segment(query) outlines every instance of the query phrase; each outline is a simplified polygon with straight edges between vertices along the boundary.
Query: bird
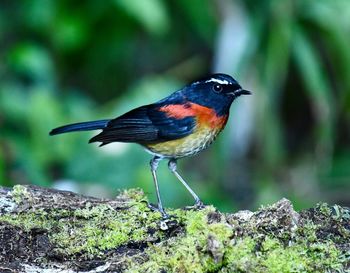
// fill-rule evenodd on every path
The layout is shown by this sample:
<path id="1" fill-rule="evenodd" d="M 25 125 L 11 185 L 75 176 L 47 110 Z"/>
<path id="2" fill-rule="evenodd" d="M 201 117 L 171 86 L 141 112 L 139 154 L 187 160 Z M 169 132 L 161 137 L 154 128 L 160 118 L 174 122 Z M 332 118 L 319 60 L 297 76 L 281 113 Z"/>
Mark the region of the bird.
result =
<path id="1" fill-rule="evenodd" d="M 191 194 L 195 202 L 193 207 L 200 208 L 204 206 L 201 200 L 177 171 L 177 163 L 178 159 L 195 155 L 207 148 L 224 128 L 228 120 L 231 104 L 238 96 L 251 94 L 251 92 L 242 88 L 240 84 L 231 76 L 223 73 L 215 73 L 193 82 L 176 91 L 163 99 L 151 104 L 141 106 L 131 110 L 120 116 L 113 119 L 107 119 L 69 124 L 51 130 L 49 134 L 54 135 L 70 132 L 80 131 L 103 130 L 90 139 L 88 143 L 100 142 L 100 147 L 115 142 L 135 143 L 141 145 L 154 157 L 149 161 L 157 198 L 157 209 L 165 219 L 170 217 L 163 208 L 156 171 L 161 160 L 168 160 L 168 168 Z"/>

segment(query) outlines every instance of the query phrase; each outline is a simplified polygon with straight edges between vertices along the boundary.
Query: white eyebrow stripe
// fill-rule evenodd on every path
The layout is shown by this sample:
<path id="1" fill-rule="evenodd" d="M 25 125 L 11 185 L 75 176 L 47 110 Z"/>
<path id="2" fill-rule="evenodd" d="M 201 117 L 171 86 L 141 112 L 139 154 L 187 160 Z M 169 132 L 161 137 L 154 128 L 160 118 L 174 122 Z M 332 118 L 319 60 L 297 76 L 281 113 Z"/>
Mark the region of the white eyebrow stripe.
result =
<path id="1" fill-rule="evenodd" d="M 226 80 L 222 80 L 214 78 L 212 78 L 206 81 L 205 82 L 205 83 L 214 82 L 221 84 L 227 84 L 225 85 L 231 84 Z"/>

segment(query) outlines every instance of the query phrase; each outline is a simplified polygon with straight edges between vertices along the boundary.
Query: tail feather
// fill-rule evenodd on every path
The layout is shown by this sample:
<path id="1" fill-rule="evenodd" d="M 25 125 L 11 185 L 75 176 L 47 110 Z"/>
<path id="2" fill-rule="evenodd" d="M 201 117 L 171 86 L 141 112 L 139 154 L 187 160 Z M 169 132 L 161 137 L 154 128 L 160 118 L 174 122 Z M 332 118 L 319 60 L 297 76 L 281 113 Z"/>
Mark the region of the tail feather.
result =
<path id="1" fill-rule="evenodd" d="M 110 120 L 96 120 L 98 121 L 93 121 L 77 123 L 66 125 L 56 128 L 50 131 L 49 135 L 55 135 L 63 133 L 78 131 L 84 131 L 100 129 L 104 129 Z"/>

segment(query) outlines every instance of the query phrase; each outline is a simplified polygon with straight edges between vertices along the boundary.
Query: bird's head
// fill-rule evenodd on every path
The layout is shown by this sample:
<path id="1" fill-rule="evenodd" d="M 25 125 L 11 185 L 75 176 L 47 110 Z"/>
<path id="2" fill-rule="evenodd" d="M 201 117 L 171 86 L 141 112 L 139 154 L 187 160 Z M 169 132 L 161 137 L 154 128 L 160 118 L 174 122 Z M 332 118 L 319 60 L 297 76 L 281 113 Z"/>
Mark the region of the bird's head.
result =
<path id="1" fill-rule="evenodd" d="M 213 74 L 207 77 L 200 80 L 194 82 L 190 84 L 184 88 L 183 93 L 190 101 L 194 102 L 203 106 L 214 108 L 219 115 L 227 113 L 234 99 L 242 95 L 247 95 L 251 94 L 251 92 L 242 88 L 236 80 L 230 76 L 225 74 L 221 74 Z"/>

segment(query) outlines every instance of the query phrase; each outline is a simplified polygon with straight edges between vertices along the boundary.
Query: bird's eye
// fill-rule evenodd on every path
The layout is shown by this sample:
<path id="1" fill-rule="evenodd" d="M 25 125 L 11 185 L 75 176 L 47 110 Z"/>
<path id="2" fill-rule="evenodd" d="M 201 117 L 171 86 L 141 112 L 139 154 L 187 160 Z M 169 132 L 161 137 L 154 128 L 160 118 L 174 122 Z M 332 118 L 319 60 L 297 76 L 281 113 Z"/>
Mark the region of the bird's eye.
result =
<path id="1" fill-rule="evenodd" d="M 214 84 L 213 86 L 213 90 L 218 93 L 219 93 L 223 90 L 223 86 L 219 84 Z"/>

